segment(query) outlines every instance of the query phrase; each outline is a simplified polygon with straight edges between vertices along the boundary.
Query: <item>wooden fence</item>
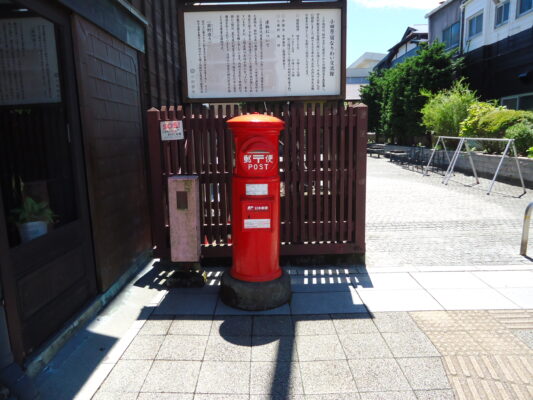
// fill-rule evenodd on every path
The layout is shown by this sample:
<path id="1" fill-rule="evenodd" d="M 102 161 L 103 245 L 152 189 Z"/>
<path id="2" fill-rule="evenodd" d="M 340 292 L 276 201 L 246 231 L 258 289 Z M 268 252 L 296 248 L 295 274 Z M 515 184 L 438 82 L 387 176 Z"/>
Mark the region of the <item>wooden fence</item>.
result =
<path id="1" fill-rule="evenodd" d="M 225 122 L 235 116 L 254 111 L 276 116 L 285 122 L 285 127 L 280 136 L 281 212 L 281 255 L 360 254 L 365 253 L 365 228 L 366 148 L 367 106 L 346 107 L 343 102 L 323 105 L 287 104 L 270 108 L 246 106 L 222 106 L 206 108 L 199 104 L 148 110 L 147 115 L 151 175 L 152 227 L 156 256 L 169 260 L 168 209 L 166 195 L 166 178 L 175 175 L 198 175 L 200 179 L 202 253 L 204 257 L 231 257 L 231 177 L 234 161 L 232 136 Z M 160 121 L 183 120 L 185 140 L 161 141 Z"/>

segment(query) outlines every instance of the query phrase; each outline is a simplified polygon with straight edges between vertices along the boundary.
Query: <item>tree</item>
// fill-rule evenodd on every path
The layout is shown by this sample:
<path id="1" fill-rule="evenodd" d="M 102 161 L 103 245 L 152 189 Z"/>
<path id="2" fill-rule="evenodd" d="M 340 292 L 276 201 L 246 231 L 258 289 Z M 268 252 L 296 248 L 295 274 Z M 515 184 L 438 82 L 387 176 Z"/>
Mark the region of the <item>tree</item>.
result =
<path id="1" fill-rule="evenodd" d="M 444 89 L 449 88 L 460 71 L 462 64 L 462 59 L 455 59 L 452 52 L 446 52 L 444 43 L 436 42 L 432 45 L 422 44 L 416 56 L 409 58 L 393 67 L 382 72 L 371 73 L 370 84 L 364 87 L 361 94 L 362 100 L 369 108 L 369 128 L 385 135 L 393 142 L 400 144 L 412 144 L 414 137 L 423 135 L 425 130 L 421 123 L 422 116 L 421 110 L 428 98 L 422 94 L 422 90 L 434 92 Z"/>

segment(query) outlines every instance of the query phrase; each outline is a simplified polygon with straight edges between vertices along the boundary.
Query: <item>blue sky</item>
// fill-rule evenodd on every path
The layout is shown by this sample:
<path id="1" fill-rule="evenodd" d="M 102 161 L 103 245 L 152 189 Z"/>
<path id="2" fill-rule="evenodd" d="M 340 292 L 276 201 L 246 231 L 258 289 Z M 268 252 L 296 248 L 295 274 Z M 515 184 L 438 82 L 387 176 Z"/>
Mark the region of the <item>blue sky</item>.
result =
<path id="1" fill-rule="evenodd" d="M 386 53 L 388 49 L 398 42 L 409 25 L 428 23 L 424 16 L 438 5 L 440 0 L 348 0 L 347 31 L 347 67 L 366 51 Z"/>

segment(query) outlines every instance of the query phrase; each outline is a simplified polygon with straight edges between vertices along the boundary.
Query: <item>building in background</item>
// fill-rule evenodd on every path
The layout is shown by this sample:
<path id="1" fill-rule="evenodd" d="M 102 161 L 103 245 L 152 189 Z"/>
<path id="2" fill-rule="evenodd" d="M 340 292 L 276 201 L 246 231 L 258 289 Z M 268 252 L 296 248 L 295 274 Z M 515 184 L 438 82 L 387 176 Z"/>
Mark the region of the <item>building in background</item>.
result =
<path id="1" fill-rule="evenodd" d="M 427 16 L 429 20 L 430 41 L 440 40 L 448 44 L 448 48 L 458 47 L 459 52 L 465 59 L 465 73 L 472 87 L 485 99 L 497 99 L 509 108 L 533 110 L 533 0 L 448 0 L 432 11 Z"/>
<path id="2" fill-rule="evenodd" d="M 360 90 L 362 86 L 369 83 L 368 76 L 373 69 L 383 58 L 387 54 L 379 53 L 366 52 L 349 66 L 346 71 L 346 100 L 351 101 L 360 101 Z"/>
<path id="3" fill-rule="evenodd" d="M 428 24 L 416 24 L 408 27 L 406 30 L 400 41 L 390 49 L 388 50 L 388 54 L 376 65 L 375 70 L 390 68 L 406 59 L 415 55 L 421 43 L 424 43 L 428 41 Z"/>

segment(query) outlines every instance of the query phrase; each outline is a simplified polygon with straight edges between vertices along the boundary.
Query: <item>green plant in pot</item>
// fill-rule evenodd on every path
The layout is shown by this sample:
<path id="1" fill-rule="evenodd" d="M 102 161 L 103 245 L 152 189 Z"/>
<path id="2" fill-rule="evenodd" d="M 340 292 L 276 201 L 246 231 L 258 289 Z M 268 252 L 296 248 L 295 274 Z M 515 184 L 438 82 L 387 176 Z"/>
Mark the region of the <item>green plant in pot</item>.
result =
<path id="1" fill-rule="evenodd" d="M 14 209 L 11 211 L 14 221 L 17 225 L 21 239 L 23 243 L 30 241 L 40 236 L 45 235 L 48 231 L 48 225 L 54 222 L 55 215 L 46 202 L 38 202 L 29 196 L 25 196 L 21 207 Z"/>

